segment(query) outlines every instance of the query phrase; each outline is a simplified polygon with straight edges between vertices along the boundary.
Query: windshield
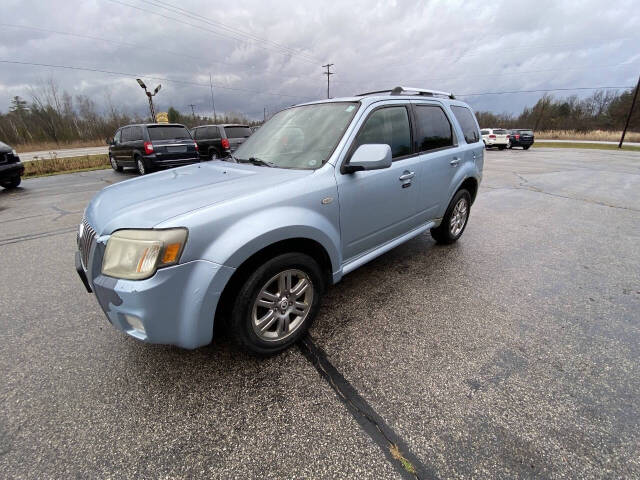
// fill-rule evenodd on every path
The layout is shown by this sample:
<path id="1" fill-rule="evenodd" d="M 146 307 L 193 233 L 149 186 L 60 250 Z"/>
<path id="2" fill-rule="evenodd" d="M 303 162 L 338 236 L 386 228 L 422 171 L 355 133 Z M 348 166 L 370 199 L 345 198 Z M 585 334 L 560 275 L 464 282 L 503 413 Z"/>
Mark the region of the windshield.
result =
<path id="1" fill-rule="evenodd" d="M 182 126 L 149 126 L 148 129 L 149 136 L 152 141 L 157 140 L 178 140 L 185 139 L 190 140 L 191 136 L 186 128 Z"/>
<path id="2" fill-rule="evenodd" d="M 279 112 L 248 138 L 236 151 L 234 155 L 238 160 L 258 159 L 267 162 L 272 166 L 283 168 L 306 169 L 317 169 L 327 161 L 341 138 L 359 106 L 359 102 L 333 102 L 295 107 Z"/>

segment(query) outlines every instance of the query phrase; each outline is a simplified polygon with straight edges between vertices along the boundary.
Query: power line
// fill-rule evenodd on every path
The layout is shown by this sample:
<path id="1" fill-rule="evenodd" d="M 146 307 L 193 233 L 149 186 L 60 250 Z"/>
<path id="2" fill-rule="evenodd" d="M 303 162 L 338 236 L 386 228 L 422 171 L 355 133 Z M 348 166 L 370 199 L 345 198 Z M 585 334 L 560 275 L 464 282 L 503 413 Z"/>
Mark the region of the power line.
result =
<path id="1" fill-rule="evenodd" d="M 227 38 L 229 38 L 229 36 L 211 29 L 203 27 L 204 26 L 192 23 L 170 16 L 165 15 L 161 13 L 146 9 L 118 0 L 107 0 L 107 1 L 129 7 L 143 12 L 149 14 L 155 15 L 169 20 L 196 28 L 207 32 L 211 34 Z M 298 59 L 303 60 L 309 63 L 317 63 L 317 61 L 289 53 L 286 53 L 281 51 L 277 53 L 287 56 L 291 58 L 298 57 Z M 270 50 L 267 47 L 259 44 L 255 44 L 255 47 L 266 50 Z M 250 43 L 245 40 L 234 38 L 235 40 Z"/>
<path id="2" fill-rule="evenodd" d="M 73 32 L 66 32 L 32 26 L 4 23 L 0 23 L 0 26 L 5 27 L 19 28 L 61 35 L 100 41 L 120 46 L 132 47 L 146 49 L 164 53 L 172 54 L 181 58 L 189 58 L 198 61 L 200 64 L 205 58 L 193 56 L 182 52 L 177 52 L 165 49 L 156 48 L 152 46 L 128 42 L 123 42 L 95 36 L 75 33 Z M 217 60 L 206 59 L 208 61 L 215 63 L 233 67 L 237 67 L 237 65 Z"/>
<path id="3" fill-rule="evenodd" d="M 206 87 L 210 87 L 209 83 L 200 83 L 191 81 L 179 80 L 162 77 L 148 76 L 148 75 L 114 71 L 85 67 L 79 67 L 75 66 L 21 61 L 0 59 L 0 63 L 33 66 L 37 66 L 82 71 L 86 71 L 127 77 L 138 78 L 138 77 L 147 79 L 163 81 L 172 83 Z M 310 97 L 297 96 L 265 91 L 261 91 L 236 87 L 230 87 L 213 84 L 216 88 L 233 91 L 244 92 L 276 96 L 281 97 L 298 99 L 311 100 Z"/>
<path id="4" fill-rule="evenodd" d="M 318 63 L 318 59 L 301 51 L 273 41 L 239 29 L 196 13 L 195 13 L 161 0 L 139 0 L 145 3 L 171 11 L 174 13 L 181 14 L 193 19 L 216 27 L 229 32 L 237 37 L 233 37 L 242 40 L 236 36 L 244 37 L 248 37 L 255 41 L 269 44 L 282 51 L 288 54 L 301 56 Z"/>

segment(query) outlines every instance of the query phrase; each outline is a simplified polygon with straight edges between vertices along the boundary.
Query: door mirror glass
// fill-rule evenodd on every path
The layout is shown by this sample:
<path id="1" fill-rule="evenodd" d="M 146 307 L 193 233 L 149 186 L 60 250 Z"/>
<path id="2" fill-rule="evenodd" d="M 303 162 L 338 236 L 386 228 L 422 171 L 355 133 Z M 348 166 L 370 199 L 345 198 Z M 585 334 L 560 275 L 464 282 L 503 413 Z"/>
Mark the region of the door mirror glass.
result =
<path id="1" fill-rule="evenodd" d="M 388 168 L 392 165 L 392 153 L 389 144 L 364 144 L 359 146 L 352 156 L 348 164 L 344 168 L 345 173 L 352 173 L 357 171 L 374 170 Z"/>

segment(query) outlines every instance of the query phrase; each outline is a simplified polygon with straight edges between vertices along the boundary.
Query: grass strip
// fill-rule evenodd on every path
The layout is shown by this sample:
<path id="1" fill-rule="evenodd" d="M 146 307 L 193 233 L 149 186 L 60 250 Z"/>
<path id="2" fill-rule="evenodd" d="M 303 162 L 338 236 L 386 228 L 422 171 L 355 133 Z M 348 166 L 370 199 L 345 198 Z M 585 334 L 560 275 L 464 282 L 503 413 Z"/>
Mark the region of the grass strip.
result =
<path id="1" fill-rule="evenodd" d="M 619 149 L 617 145 L 592 143 L 578 143 L 556 142 L 542 142 L 538 143 L 534 143 L 533 148 L 562 148 L 587 149 L 606 150 L 640 151 L 640 146 L 631 146 L 623 145 L 622 149 Z"/>
<path id="2" fill-rule="evenodd" d="M 110 167 L 108 156 L 105 154 L 100 155 L 89 155 L 59 158 L 55 156 L 39 160 L 24 162 L 25 169 L 24 176 L 26 178 L 50 175 L 62 173 L 70 173 L 82 171 L 102 169 Z"/>

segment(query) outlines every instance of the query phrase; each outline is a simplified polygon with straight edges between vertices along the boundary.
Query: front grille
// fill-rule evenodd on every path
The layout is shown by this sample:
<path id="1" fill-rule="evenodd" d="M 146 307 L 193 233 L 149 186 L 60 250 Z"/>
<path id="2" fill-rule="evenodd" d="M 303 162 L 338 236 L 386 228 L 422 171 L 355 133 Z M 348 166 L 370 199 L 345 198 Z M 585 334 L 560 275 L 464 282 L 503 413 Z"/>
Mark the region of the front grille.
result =
<path id="1" fill-rule="evenodd" d="M 96 236 L 96 232 L 90 225 L 84 217 L 78 231 L 77 240 L 78 248 L 80 252 L 82 265 L 85 270 L 87 270 L 88 261 L 91 248 L 95 240 Z"/>

